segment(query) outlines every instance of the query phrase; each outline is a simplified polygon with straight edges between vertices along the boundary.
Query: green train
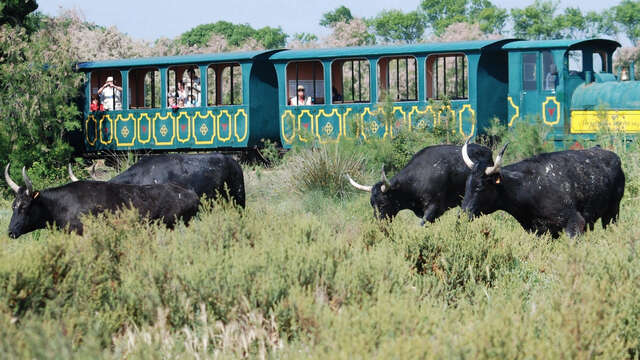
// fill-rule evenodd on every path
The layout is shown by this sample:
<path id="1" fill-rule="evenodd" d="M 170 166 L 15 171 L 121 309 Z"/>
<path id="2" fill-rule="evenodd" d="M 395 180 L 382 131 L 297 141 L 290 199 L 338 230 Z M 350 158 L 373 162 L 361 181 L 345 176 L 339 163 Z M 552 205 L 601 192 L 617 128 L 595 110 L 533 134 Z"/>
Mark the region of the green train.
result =
<path id="1" fill-rule="evenodd" d="M 640 82 L 633 80 L 633 68 L 613 74 L 612 57 L 620 43 L 604 39 L 529 41 L 513 39 L 496 40 L 323 49 L 277 50 L 129 59 L 78 63 L 77 70 L 85 73 L 83 136 L 86 153 L 127 150 L 177 151 L 182 150 L 252 148 L 266 138 L 287 148 L 297 141 L 335 142 L 342 138 L 393 137 L 398 128 L 425 129 L 447 119 L 463 137 L 482 134 L 495 117 L 509 127 L 520 121 L 539 122 L 549 127 L 550 140 L 560 143 L 592 136 L 603 126 L 627 133 L 640 132 Z M 434 102 L 445 99 L 447 106 L 433 106 Z"/>

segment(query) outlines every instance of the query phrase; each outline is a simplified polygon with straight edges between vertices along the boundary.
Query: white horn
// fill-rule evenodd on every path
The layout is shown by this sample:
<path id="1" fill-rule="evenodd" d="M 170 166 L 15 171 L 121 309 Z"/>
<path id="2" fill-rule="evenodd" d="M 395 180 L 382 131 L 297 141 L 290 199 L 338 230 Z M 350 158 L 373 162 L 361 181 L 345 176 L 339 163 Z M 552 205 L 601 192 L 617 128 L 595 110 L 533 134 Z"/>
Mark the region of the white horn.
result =
<path id="1" fill-rule="evenodd" d="M 474 164 L 472 160 L 470 158 L 467 151 L 467 147 L 471 137 L 469 137 L 465 142 L 462 148 L 462 157 L 466 165 L 471 169 L 473 168 Z"/>
<path id="2" fill-rule="evenodd" d="M 74 174 L 72 170 L 72 167 L 70 163 L 68 165 L 68 170 L 69 176 L 73 183 L 74 182 L 80 181 L 79 180 Z"/>
<path id="3" fill-rule="evenodd" d="M 390 183 L 386 176 L 386 174 L 384 168 L 384 163 L 382 166 L 381 175 L 382 181 L 383 183 L 381 187 L 381 190 L 383 193 L 389 190 L 390 188 Z"/>
<path id="4" fill-rule="evenodd" d="M 19 186 L 11 179 L 9 175 L 9 170 L 10 164 L 9 162 L 5 168 L 5 180 L 12 190 L 16 193 L 18 192 L 19 188 Z"/>
<path id="5" fill-rule="evenodd" d="M 367 186 L 359 184 L 352 179 L 347 173 L 346 176 L 349 181 L 351 185 L 360 190 L 371 192 L 372 188 L 372 186 Z"/>
<path id="6" fill-rule="evenodd" d="M 27 194 L 32 194 L 33 192 L 33 185 L 31 181 L 26 172 L 26 167 L 24 166 L 23 165 L 22 172 L 23 179 L 27 188 Z"/>
<path id="7" fill-rule="evenodd" d="M 503 158 L 503 155 L 509 143 L 506 143 L 501 150 L 494 162 L 494 166 L 485 168 L 485 175 L 489 175 L 493 173 L 498 172 L 501 166 Z"/>

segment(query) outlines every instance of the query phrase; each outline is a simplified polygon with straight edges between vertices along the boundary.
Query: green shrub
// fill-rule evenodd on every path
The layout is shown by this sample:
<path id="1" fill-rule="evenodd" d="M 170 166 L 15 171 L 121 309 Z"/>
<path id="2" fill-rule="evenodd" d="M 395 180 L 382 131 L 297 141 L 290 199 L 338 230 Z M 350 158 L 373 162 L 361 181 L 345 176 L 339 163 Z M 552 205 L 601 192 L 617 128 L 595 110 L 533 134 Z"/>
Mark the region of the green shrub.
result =
<path id="1" fill-rule="evenodd" d="M 317 149 L 305 149 L 290 158 L 287 165 L 291 171 L 290 180 L 293 188 L 302 193 L 309 191 L 317 190 L 334 197 L 339 198 L 343 198 L 349 193 L 353 191 L 345 176 L 347 174 L 354 176 L 362 174 L 364 157 L 353 154 L 346 154 L 338 150 L 340 145 L 330 145 L 328 146 L 323 146 Z"/>

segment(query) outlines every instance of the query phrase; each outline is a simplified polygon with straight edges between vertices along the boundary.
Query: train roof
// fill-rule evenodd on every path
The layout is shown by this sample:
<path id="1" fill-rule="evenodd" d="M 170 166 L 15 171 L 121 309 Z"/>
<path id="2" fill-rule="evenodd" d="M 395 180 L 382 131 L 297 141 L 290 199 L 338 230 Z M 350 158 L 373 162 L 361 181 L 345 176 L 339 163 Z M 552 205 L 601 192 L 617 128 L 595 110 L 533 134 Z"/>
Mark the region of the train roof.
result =
<path id="1" fill-rule="evenodd" d="M 502 48 L 506 50 L 516 50 L 539 49 L 564 48 L 573 48 L 586 45 L 590 45 L 598 47 L 604 47 L 610 50 L 614 50 L 622 45 L 616 41 L 607 39 L 589 39 L 585 40 L 567 39 L 560 39 L 558 40 L 528 40 L 508 42 Z"/>
<path id="2" fill-rule="evenodd" d="M 361 57 L 375 55 L 398 55 L 412 53 L 428 53 L 445 52 L 468 51 L 479 51 L 492 46 L 498 46 L 515 39 L 502 39 L 498 40 L 467 41 L 459 42 L 422 43 L 418 44 L 398 45 L 365 46 L 359 47 L 325 48 L 290 50 L 274 53 L 269 59 L 279 61 L 307 59 L 332 58 Z"/>
<path id="3" fill-rule="evenodd" d="M 216 53 L 188 55 L 138 58 L 121 59 L 89 62 L 82 62 L 77 64 L 78 70 L 87 70 L 107 68 L 122 68 L 129 67 L 152 66 L 172 65 L 195 64 L 209 63 L 231 61 L 245 61 L 260 58 L 266 58 L 273 53 L 282 50 L 262 50 L 260 51 L 234 52 L 224 53 Z"/>

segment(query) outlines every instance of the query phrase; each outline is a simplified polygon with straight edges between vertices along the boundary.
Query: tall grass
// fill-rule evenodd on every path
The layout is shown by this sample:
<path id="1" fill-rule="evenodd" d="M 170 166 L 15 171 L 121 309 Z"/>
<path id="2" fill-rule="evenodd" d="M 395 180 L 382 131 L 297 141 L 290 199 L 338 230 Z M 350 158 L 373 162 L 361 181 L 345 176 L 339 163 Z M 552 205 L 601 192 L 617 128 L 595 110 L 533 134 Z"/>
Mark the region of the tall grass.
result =
<path id="1" fill-rule="evenodd" d="M 381 164 L 389 159 L 378 154 L 395 149 L 343 142 L 337 145 L 292 151 L 276 167 L 246 171 L 247 207 L 243 212 L 226 203 L 205 204 L 188 228 L 179 224 L 172 232 L 154 223 L 139 223 L 133 211 L 87 219 L 83 237 L 48 229 L 14 240 L 0 234 L 0 352 L 3 358 L 339 358 L 634 358 L 640 355 L 640 275 L 638 202 L 639 150 L 636 142 L 618 148 L 628 180 L 619 223 L 604 230 L 600 228 L 576 239 L 539 237 L 524 232 L 514 219 L 500 212 L 474 220 L 458 219 L 456 208 L 424 228 L 411 212 L 401 212 L 391 225 L 374 221 L 368 194 L 339 195 L 343 171 L 353 171 L 364 180 L 377 181 Z M 293 180 L 302 161 L 308 161 L 313 175 L 333 184 L 318 182 L 309 187 Z M 1 202 L 0 229 L 8 225 L 10 214 L 8 201 Z M 416 137 L 415 147 L 430 145 Z"/>

